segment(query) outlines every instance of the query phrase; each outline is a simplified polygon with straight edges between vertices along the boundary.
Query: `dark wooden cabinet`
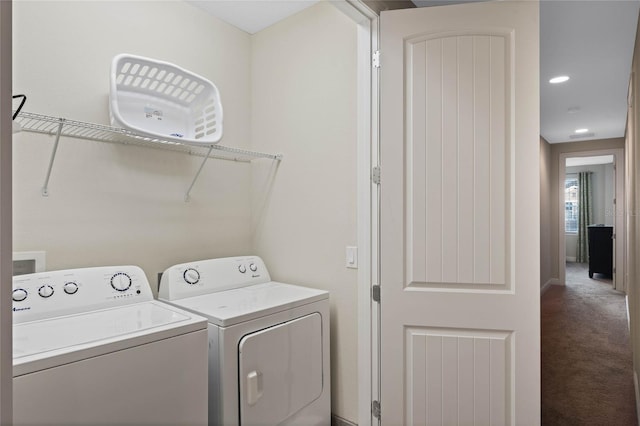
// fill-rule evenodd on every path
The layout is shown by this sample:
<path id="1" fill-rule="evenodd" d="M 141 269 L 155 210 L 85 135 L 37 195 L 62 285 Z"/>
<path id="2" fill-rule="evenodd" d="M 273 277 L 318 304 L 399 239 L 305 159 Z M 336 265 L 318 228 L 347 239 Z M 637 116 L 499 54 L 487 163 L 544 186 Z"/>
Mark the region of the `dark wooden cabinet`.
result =
<path id="1" fill-rule="evenodd" d="M 589 255 L 589 277 L 592 278 L 594 273 L 599 273 L 612 275 L 613 269 L 613 242 L 612 238 L 613 232 L 613 227 L 609 226 L 604 226 L 590 225 L 588 229 Z"/>

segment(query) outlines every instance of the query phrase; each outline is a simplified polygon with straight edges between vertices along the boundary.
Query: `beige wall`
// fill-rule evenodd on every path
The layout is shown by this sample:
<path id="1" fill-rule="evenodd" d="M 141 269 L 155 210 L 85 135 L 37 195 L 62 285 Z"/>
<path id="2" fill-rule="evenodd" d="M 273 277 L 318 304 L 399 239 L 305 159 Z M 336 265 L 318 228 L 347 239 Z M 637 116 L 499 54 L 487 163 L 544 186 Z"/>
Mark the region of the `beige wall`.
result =
<path id="1" fill-rule="evenodd" d="M 624 138 L 616 138 L 612 139 L 598 140 L 591 141 L 551 144 L 550 182 L 550 203 L 551 215 L 550 226 L 551 224 L 550 238 L 551 278 L 559 279 L 559 236 L 558 232 L 559 226 L 559 174 L 559 162 L 560 154 L 567 153 L 572 153 L 610 149 L 624 148 Z"/>
<path id="2" fill-rule="evenodd" d="M 250 164 L 210 160 L 193 190 L 191 203 L 184 203 L 183 197 L 201 161 L 199 157 L 157 150 L 62 138 L 50 180 L 50 195 L 44 198 L 40 194 L 53 141 L 52 137 L 23 132 L 14 136 L 14 251 L 46 250 L 48 270 L 110 264 L 136 264 L 143 267 L 155 290 L 157 274 L 172 264 L 195 259 L 243 254 L 251 251 L 250 214 Z M 220 90 L 225 111 L 224 145 L 250 146 L 250 80 L 251 39 L 249 35 L 214 18 L 183 2 L 100 2 L 26 1 L 14 3 L 14 92 L 28 95 L 25 111 L 105 124 L 109 124 L 108 101 L 110 63 L 114 55 L 125 52 L 160 59 L 179 64 L 212 80 Z"/>
<path id="3" fill-rule="evenodd" d="M 253 246 L 257 254 L 264 258 L 274 279 L 325 289 L 331 292 L 331 312 L 332 412 L 348 420 L 357 421 L 357 270 L 345 268 L 345 246 L 356 245 L 356 78 L 357 26 L 329 3 L 320 3 L 255 35 L 253 39 L 252 106 L 252 141 L 254 149 L 285 153 L 285 159 L 276 170 L 268 163 L 255 164 L 253 170 Z"/>
<path id="4" fill-rule="evenodd" d="M 540 176 L 541 180 L 540 187 L 540 252 L 541 256 L 540 263 L 540 283 L 541 287 L 546 285 L 553 278 L 552 273 L 551 244 L 551 170 L 552 166 L 551 161 L 551 146 L 544 138 L 540 138 Z"/>
<path id="5" fill-rule="evenodd" d="M 0 200 L 0 257 L 0 313 L 0 424 L 12 424 L 12 384 L 13 361 L 12 346 L 12 289 L 7 283 L 11 280 L 12 266 L 9 256 L 11 250 L 12 232 L 12 207 L 9 201 L 12 189 L 12 149 L 9 118 L 9 101 L 12 90 L 12 71 L 11 67 L 12 35 L 12 2 L 0 2 L 0 98 Z"/>

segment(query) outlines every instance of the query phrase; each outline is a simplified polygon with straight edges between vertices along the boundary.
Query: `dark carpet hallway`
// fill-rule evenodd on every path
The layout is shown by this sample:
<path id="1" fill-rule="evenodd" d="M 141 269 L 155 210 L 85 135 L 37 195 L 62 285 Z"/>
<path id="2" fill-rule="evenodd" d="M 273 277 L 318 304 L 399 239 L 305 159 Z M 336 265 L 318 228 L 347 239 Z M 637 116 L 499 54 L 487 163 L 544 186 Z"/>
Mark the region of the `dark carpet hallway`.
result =
<path id="1" fill-rule="evenodd" d="M 589 280 L 587 264 L 567 263 L 567 286 L 552 285 L 543 295 L 541 300 L 542 362 L 542 425 L 637 425 L 632 367 L 632 358 L 626 314 L 625 294 L 612 289 L 611 279 L 597 273 Z"/>

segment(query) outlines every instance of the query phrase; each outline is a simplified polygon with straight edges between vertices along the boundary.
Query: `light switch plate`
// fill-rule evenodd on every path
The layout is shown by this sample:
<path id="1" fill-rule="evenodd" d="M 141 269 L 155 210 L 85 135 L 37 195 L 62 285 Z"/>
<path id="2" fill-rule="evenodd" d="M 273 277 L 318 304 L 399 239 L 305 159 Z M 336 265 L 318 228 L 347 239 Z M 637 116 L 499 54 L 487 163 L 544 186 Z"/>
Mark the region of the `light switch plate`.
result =
<path id="1" fill-rule="evenodd" d="M 347 246 L 346 249 L 346 267 L 349 268 L 357 269 L 358 267 L 358 251 L 357 247 L 353 246 Z"/>

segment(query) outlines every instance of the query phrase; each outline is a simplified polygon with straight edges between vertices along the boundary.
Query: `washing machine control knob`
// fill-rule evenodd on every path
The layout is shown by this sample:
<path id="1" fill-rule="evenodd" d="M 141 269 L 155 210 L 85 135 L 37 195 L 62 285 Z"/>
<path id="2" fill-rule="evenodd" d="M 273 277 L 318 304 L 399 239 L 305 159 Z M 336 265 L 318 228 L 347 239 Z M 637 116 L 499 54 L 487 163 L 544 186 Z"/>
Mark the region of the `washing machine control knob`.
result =
<path id="1" fill-rule="evenodd" d="M 238 268 L 239 272 L 244 274 L 246 271 L 246 266 L 243 264 L 239 265 Z"/>
<path id="2" fill-rule="evenodd" d="M 200 275 L 198 271 L 193 268 L 189 268 L 184 271 L 183 276 L 184 279 L 186 283 L 193 285 L 198 283 L 200 279 Z"/>
<path id="3" fill-rule="evenodd" d="M 127 274 L 122 272 L 118 272 L 112 276 L 110 281 L 111 285 L 115 290 L 123 292 L 127 290 L 131 287 L 132 282 L 131 277 Z"/>
<path id="4" fill-rule="evenodd" d="M 64 284 L 63 289 L 66 294 L 74 294 L 78 291 L 78 287 L 77 283 L 73 282 L 68 282 Z"/>
<path id="5" fill-rule="evenodd" d="M 24 300 L 27 298 L 28 294 L 26 290 L 19 288 L 14 290 L 13 291 L 12 296 L 12 300 L 16 302 L 19 302 Z"/>
<path id="6" fill-rule="evenodd" d="M 46 298 L 47 298 L 53 295 L 54 291 L 53 287 L 49 285 L 43 285 L 38 289 L 38 293 L 41 297 Z"/>
<path id="7" fill-rule="evenodd" d="M 249 265 L 249 269 L 253 272 L 256 272 L 258 268 L 256 264 L 252 263 Z"/>

